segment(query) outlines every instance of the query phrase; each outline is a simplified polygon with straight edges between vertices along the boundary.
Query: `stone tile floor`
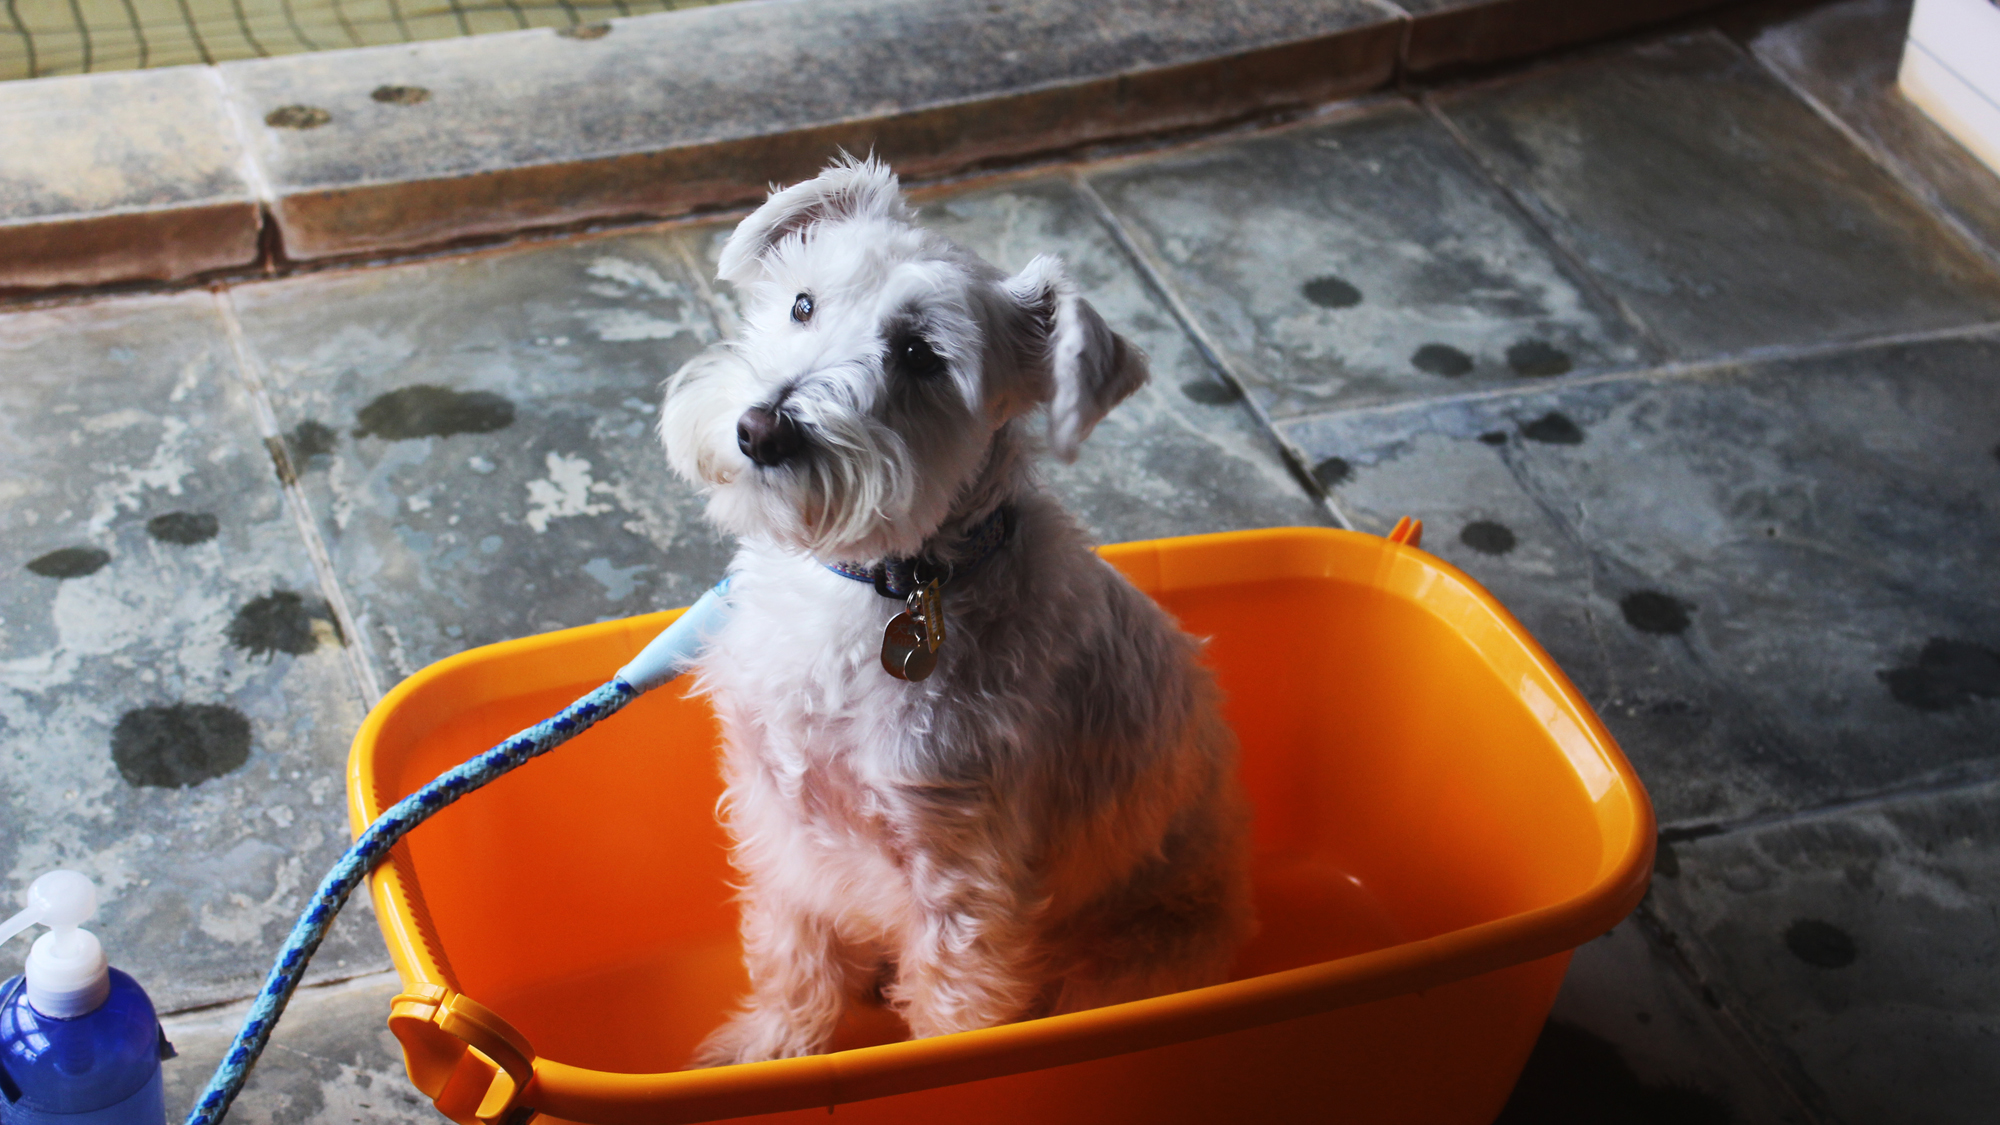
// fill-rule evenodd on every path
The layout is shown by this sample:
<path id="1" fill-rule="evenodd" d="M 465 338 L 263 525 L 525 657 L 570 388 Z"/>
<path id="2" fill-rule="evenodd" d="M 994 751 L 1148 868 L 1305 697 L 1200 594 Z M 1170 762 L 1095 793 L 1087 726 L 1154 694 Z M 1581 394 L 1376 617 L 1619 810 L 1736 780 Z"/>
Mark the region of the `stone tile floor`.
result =
<path id="1" fill-rule="evenodd" d="M 1633 918 L 1582 950 L 1505 1121 L 1982 1122 L 2000 1099 L 2000 881 L 2000 250 L 1989 204 L 2000 184 L 1893 101 L 1896 0 L 1849 0 L 1585 53 L 1478 84 L 1354 103 L 1297 125 L 920 193 L 923 219 L 1006 266 L 1060 251 L 1100 311 L 1153 355 L 1155 377 L 1053 481 L 1102 539 L 1329 521 L 1381 533 L 1402 513 L 1427 520 L 1427 547 L 1491 587 L 1539 636 L 1604 716 L 1650 786 L 1664 826 L 1654 891 Z M 0 312 L 0 521 L 12 576 L 0 589 L 0 869 L 14 888 L 56 863 L 90 870 L 107 890 L 101 934 L 160 1001 L 183 1056 L 167 1068 L 176 1113 L 205 1079 L 302 895 L 344 838 L 340 766 L 351 730 L 386 685 L 472 644 L 685 602 L 728 556 L 650 443 L 658 381 L 732 322 L 730 299 L 707 282 L 721 227 L 691 225 L 184 293 Z M 381 1018 L 395 986 L 364 903 L 353 905 L 234 1115 L 242 1121 L 344 1123 L 436 1120 L 407 1084 Z"/>

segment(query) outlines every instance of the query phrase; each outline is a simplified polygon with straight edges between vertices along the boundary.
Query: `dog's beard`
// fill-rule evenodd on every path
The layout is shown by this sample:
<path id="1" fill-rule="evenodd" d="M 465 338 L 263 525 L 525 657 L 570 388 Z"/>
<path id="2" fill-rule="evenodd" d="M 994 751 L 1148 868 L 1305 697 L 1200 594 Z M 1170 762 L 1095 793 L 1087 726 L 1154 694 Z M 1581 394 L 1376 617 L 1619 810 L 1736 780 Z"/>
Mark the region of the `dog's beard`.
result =
<path id="1" fill-rule="evenodd" d="M 720 527 L 738 534 L 760 534 L 827 560 L 865 560 L 912 549 L 923 540 L 922 530 L 912 525 L 911 511 L 918 489 L 910 449 L 897 433 L 852 410 L 808 400 L 791 407 L 807 441 L 803 453 L 780 467 L 749 469 L 730 486 L 717 488 L 710 498 L 710 514 Z"/>
<path id="2" fill-rule="evenodd" d="M 722 531 L 741 536 L 763 538 L 828 560 L 865 561 L 890 555 L 915 553 L 947 505 L 923 496 L 912 450 L 898 433 L 831 391 L 795 392 L 785 406 L 805 434 L 805 449 L 784 464 L 768 467 L 755 466 L 736 445 L 735 425 L 741 409 L 721 383 L 688 371 L 671 386 L 660 424 L 674 470 L 708 494 L 708 517 Z"/>

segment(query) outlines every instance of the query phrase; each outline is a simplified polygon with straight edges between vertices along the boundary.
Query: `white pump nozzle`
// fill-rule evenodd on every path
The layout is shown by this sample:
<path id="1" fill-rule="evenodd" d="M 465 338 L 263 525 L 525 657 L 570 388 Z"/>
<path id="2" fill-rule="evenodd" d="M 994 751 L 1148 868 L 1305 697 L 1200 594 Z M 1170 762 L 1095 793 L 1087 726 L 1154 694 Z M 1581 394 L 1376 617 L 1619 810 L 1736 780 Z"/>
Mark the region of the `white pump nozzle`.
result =
<path id="1" fill-rule="evenodd" d="M 0 943 L 34 924 L 44 924 L 51 929 L 33 944 L 25 966 L 27 998 L 34 1010 L 52 1018 L 69 1018 L 88 1013 L 102 1004 L 109 992 L 109 967 L 97 937 L 77 927 L 94 915 L 97 903 L 95 888 L 89 877 L 74 871 L 60 870 L 47 873 L 32 882 L 25 896 L 26 908 L 0 924 Z"/>

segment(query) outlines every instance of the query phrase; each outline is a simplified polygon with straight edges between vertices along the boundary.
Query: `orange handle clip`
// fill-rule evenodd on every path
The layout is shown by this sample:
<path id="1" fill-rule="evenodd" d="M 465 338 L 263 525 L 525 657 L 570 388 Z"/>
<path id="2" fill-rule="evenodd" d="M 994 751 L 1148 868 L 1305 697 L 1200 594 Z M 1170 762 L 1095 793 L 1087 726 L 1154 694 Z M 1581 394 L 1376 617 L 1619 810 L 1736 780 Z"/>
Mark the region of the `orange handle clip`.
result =
<path id="1" fill-rule="evenodd" d="M 510 1115 L 533 1076 L 534 1051 L 527 1040 L 495 1013 L 467 997 L 437 985 L 419 985 L 393 1000 L 388 1025 L 403 1047 L 407 1069 L 415 1086 L 431 1098 L 441 1113 L 460 1125 L 500 1125 Z"/>

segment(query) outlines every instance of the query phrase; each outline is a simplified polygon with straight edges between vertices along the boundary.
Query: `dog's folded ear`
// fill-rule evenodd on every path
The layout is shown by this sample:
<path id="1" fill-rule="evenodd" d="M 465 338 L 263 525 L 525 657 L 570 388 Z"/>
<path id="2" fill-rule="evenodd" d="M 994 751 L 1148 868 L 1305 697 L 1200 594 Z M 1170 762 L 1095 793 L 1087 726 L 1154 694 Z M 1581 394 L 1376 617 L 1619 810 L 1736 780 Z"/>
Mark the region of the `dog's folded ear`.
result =
<path id="1" fill-rule="evenodd" d="M 804 230 L 814 223 L 873 217 L 909 222 L 911 216 L 901 197 L 898 179 L 888 165 L 872 156 L 860 159 L 844 154 L 813 179 L 773 192 L 763 205 L 740 223 L 725 244 L 719 257 L 718 278 L 742 286 L 756 279 L 758 261 L 787 235 Z"/>
<path id="2" fill-rule="evenodd" d="M 1074 462 L 1081 444 L 1111 409 L 1148 380 L 1148 363 L 1143 351 L 1112 331 L 1091 305 L 1077 294 L 1076 287 L 1057 258 L 1042 254 L 1004 284 L 1009 294 L 1027 315 L 1046 359 L 1047 382 L 1035 396 L 1048 405 L 1050 450 L 1064 462 Z"/>

